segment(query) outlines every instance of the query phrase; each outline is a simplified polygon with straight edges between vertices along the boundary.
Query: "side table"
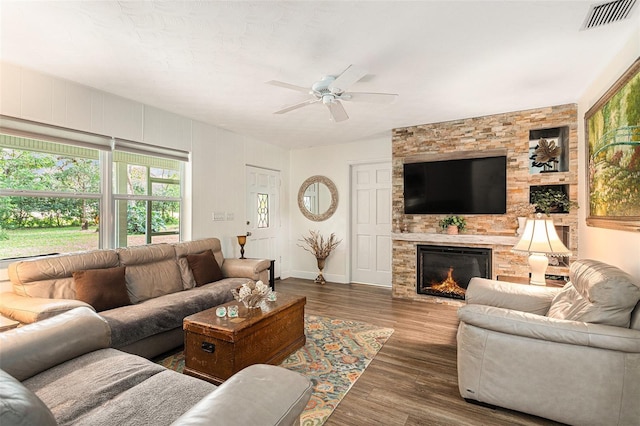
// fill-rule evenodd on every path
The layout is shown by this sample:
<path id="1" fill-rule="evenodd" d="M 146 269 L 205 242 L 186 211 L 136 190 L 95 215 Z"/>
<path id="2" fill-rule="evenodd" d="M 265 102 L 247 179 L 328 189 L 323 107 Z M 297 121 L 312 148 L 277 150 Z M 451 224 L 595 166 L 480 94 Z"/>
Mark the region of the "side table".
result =
<path id="1" fill-rule="evenodd" d="M 273 259 L 269 259 L 270 261 L 270 265 L 268 269 L 269 271 L 269 285 L 271 289 L 271 290 L 275 291 L 275 260 Z M 251 258 L 254 259 L 256 258 Z"/>
<path id="2" fill-rule="evenodd" d="M 271 290 L 275 291 L 275 260 L 271 259 L 270 261 L 269 274 L 269 285 L 271 289 Z"/>

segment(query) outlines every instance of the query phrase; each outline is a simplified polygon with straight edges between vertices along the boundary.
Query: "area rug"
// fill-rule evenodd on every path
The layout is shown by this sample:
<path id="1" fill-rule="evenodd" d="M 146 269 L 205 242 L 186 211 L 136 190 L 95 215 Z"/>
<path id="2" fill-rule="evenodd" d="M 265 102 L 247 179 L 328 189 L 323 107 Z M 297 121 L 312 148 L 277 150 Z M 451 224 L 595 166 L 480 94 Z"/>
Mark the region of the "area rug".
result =
<path id="1" fill-rule="evenodd" d="M 282 362 L 281 366 L 307 376 L 313 383 L 314 389 L 310 400 L 301 416 L 301 426 L 320 426 L 325 422 L 334 410 L 395 330 L 388 328 L 381 328 L 368 323 L 335 319 L 312 315 L 305 315 L 305 324 L 306 344 Z M 184 370 L 184 353 L 180 352 L 158 361 L 161 365 L 179 372 Z"/>

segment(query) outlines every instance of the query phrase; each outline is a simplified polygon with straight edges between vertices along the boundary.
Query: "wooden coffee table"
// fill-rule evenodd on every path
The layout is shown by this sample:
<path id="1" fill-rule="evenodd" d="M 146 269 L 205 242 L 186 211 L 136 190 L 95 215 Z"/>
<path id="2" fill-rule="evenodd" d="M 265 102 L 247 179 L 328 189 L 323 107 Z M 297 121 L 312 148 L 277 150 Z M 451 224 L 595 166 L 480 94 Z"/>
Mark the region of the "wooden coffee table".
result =
<path id="1" fill-rule="evenodd" d="M 249 365 L 263 363 L 276 365 L 283 361 L 288 355 L 305 344 L 304 323 L 304 307 L 307 298 L 280 294 L 276 302 L 263 301 L 260 308 L 249 310 L 239 302 L 231 302 L 221 305 L 227 307 L 234 305 L 239 306 L 239 318 L 216 317 L 216 308 L 209 309 L 185 318 L 183 322 L 185 337 L 185 366 L 184 373 L 206 380 L 215 384 L 220 384 L 237 372 Z"/>

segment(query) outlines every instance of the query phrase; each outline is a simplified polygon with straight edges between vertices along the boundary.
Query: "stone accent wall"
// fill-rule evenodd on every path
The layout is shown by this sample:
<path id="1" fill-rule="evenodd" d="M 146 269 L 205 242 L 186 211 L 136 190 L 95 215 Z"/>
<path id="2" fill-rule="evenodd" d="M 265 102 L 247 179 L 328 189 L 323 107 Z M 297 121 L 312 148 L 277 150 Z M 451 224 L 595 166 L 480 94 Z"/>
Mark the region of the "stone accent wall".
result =
<path id="1" fill-rule="evenodd" d="M 501 151 L 507 154 L 507 213 L 503 215 L 464 215 L 467 221 L 465 234 L 514 236 L 518 225 L 514 208 L 517 204 L 528 203 L 530 185 L 568 185 L 570 200 L 577 202 L 578 167 L 577 148 L 577 104 L 569 104 L 542 108 L 394 129 L 392 137 L 393 203 L 394 233 L 431 234 L 442 233 L 437 223 L 447 215 L 405 215 L 403 196 L 403 165 L 406 160 L 425 159 L 440 159 L 444 156 L 463 155 L 470 152 Z M 529 131 L 535 130 L 564 127 L 569 127 L 568 144 L 569 171 L 537 174 L 529 174 Z M 415 267 L 417 242 L 393 240 L 392 284 L 394 297 L 421 299 L 432 296 L 417 295 Z M 527 257 L 510 252 L 511 246 L 474 243 L 465 245 L 472 247 L 491 247 L 493 251 L 493 277 L 500 275 L 528 276 Z M 569 227 L 569 249 L 573 251 L 572 259 L 577 255 L 577 213 L 575 209 L 568 213 L 551 215 L 555 224 Z M 567 266 L 549 266 L 547 274 L 568 275 Z"/>

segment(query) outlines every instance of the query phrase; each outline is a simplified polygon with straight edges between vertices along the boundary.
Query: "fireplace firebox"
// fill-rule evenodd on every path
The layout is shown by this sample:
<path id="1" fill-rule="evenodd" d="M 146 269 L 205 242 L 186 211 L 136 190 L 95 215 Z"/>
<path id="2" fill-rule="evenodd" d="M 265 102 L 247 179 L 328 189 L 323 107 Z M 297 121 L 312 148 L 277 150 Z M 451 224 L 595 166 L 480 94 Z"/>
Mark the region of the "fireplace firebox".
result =
<path id="1" fill-rule="evenodd" d="M 467 287 L 471 278 L 475 277 L 490 278 L 492 273 L 491 264 L 492 252 L 491 248 L 479 248 L 425 245 L 417 245 L 417 293 L 464 300 Z"/>

